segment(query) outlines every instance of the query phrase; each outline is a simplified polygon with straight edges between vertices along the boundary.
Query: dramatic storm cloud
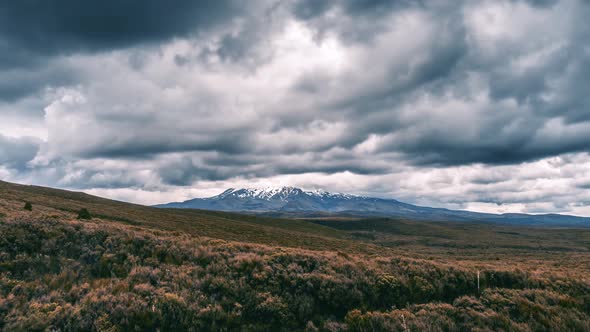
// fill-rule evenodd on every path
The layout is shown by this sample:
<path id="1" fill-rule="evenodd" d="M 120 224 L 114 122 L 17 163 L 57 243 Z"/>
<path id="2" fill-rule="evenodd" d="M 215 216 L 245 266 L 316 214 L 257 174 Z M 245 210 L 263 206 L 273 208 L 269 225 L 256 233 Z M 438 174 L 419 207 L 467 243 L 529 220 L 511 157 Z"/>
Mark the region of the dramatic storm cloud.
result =
<path id="1" fill-rule="evenodd" d="M 590 20 L 590 2 L 581 0 L 543 1 L 418 1 L 312 0 L 224 1 L 105 1 L 89 4 L 72 1 L 32 1 L 0 1 L 0 179 L 82 190 L 95 194 L 147 204 L 215 194 L 230 186 L 290 185 L 396 198 L 412 203 L 491 212 L 559 212 L 590 216 Z"/>

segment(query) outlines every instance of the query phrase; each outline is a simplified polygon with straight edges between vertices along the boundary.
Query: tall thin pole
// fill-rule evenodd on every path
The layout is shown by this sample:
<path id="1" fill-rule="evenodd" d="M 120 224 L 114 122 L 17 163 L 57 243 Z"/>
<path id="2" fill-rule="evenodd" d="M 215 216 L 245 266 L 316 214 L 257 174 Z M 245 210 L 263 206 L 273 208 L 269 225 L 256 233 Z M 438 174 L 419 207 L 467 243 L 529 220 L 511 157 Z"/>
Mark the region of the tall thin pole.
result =
<path id="1" fill-rule="evenodd" d="M 478 269 L 477 274 L 477 285 L 478 295 L 480 292 L 480 272 Z"/>

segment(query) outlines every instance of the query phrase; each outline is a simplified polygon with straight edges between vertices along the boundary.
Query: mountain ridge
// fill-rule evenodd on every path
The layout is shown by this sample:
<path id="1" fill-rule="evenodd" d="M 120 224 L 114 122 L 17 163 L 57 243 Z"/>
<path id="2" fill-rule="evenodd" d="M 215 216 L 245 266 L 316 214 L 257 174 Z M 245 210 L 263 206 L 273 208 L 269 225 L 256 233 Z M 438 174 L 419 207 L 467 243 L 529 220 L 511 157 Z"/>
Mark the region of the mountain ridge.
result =
<path id="1" fill-rule="evenodd" d="M 443 221 L 463 221 L 546 226 L 579 226 L 590 227 L 590 218 L 558 214 L 538 214 L 510 213 L 500 214 L 486 213 L 419 206 L 392 199 L 371 197 L 340 193 L 333 193 L 322 190 L 307 191 L 296 187 L 286 186 L 282 187 L 250 188 L 229 188 L 217 195 L 205 198 L 196 198 L 180 202 L 154 205 L 159 208 L 178 208 L 197 209 L 280 215 L 284 213 L 291 217 L 299 215 L 303 217 L 313 213 L 322 213 L 334 215 L 346 215 L 362 217 L 394 217 L 420 220 Z"/>

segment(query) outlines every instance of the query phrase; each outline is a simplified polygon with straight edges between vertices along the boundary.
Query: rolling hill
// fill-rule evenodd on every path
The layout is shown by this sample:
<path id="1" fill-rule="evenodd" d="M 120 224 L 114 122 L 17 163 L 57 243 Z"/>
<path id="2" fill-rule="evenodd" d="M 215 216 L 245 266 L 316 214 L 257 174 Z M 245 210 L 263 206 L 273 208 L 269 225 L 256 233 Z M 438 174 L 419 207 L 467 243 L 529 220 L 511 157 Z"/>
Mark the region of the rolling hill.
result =
<path id="1" fill-rule="evenodd" d="M 35 208 L 33 214 L 43 213 L 39 216 L 45 218 L 60 217 L 75 218 L 78 210 L 86 207 L 96 218 L 109 223 L 113 222 L 136 226 L 168 231 L 182 232 L 187 234 L 228 240 L 320 249 L 329 249 L 346 245 L 343 241 L 344 234 L 331 228 L 313 224 L 300 220 L 280 219 L 215 211 L 171 209 L 161 209 L 106 199 L 82 193 L 43 187 L 16 184 L 0 181 L 0 214 L 3 207 L 8 211 L 20 211 L 25 201 L 32 203 Z"/>
<path id="2" fill-rule="evenodd" d="M 393 199 L 386 199 L 320 191 L 305 191 L 299 188 L 290 187 L 260 189 L 252 188 L 235 189 L 231 188 L 218 195 L 207 198 L 197 198 L 185 201 L 158 205 L 155 207 L 170 208 L 199 209 L 254 213 L 274 216 L 301 217 L 325 216 L 388 217 L 395 217 L 416 220 L 441 221 L 459 221 L 538 226 L 563 226 L 590 227 L 590 218 L 555 214 L 534 215 L 513 213 L 501 214 L 480 213 L 418 206 L 401 202 Z"/>
<path id="3" fill-rule="evenodd" d="M 399 218 L 328 218 L 297 220 L 188 209 L 162 209 L 115 201 L 70 191 L 0 182 L 0 331 L 234 331 L 472 331 L 587 331 L 590 327 L 590 230 L 563 228 L 554 229 L 480 223 L 416 221 Z M 76 219 L 80 209 L 89 209 L 92 219 Z"/>

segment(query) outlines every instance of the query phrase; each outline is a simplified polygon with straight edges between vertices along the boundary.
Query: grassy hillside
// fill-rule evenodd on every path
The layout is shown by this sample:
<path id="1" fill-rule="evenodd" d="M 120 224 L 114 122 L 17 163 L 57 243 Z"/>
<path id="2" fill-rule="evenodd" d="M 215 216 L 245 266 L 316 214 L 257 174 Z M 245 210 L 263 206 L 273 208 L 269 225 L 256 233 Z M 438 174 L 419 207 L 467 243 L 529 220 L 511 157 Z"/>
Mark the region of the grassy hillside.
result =
<path id="1" fill-rule="evenodd" d="M 472 331 L 590 331 L 590 257 L 586 233 L 576 230 L 549 230 L 388 220 L 338 220 L 307 222 L 201 211 L 161 210 L 52 189 L 0 183 L 0 330 L 13 331 L 231 331 Z M 75 211 L 85 207 L 98 218 L 77 221 Z M 23 209 L 25 201 L 32 202 L 32 211 Z"/>
<path id="2" fill-rule="evenodd" d="M 20 211 L 25 202 L 31 202 L 35 208 L 32 212 L 33 218 L 74 218 L 82 207 L 88 209 L 93 216 L 107 222 L 114 222 L 163 230 L 175 231 L 197 236 L 220 238 L 227 240 L 250 242 L 317 249 L 334 249 L 348 246 L 357 247 L 349 249 L 363 251 L 366 247 L 350 241 L 343 241 L 346 235 L 334 229 L 310 223 L 300 220 L 278 219 L 211 211 L 171 209 L 161 209 L 115 201 L 80 193 L 35 186 L 19 185 L 0 181 L 0 213 L 11 214 L 15 211 Z"/>

